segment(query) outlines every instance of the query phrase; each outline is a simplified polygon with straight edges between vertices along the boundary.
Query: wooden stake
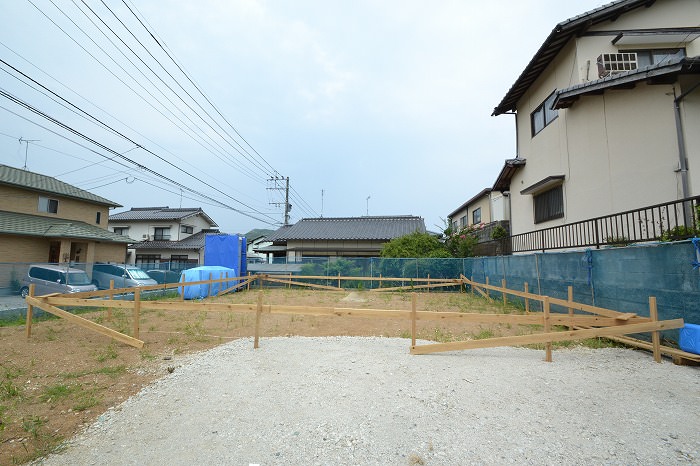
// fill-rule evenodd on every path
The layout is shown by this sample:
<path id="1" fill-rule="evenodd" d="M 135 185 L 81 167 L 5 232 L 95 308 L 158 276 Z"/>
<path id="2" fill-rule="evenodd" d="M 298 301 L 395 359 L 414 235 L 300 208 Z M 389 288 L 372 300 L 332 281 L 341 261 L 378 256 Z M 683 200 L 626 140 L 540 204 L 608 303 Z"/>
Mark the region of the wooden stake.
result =
<path id="1" fill-rule="evenodd" d="M 489 298 L 490 298 L 490 290 L 488 289 L 486 289 L 486 297 Z M 487 275 L 485 278 L 485 284 L 488 285 L 489 285 L 489 278 Z"/>
<path id="2" fill-rule="evenodd" d="M 506 279 L 502 279 L 501 283 L 503 291 L 502 292 L 503 302 L 504 308 L 507 304 L 506 283 Z"/>
<path id="3" fill-rule="evenodd" d="M 248 278 L 247 291 L 250 291 L 250 278 L 251 272 L 248 272 Z"/>
<path id="4" fill-rule="evenodd" d="M 180 295 L 180 300 L 183 301 L 184 301 L 185 297 L 185 285 L 184 287 L 185 279 L 185 275 L 183 274 L 181 278 L 181 283 L 184 285 L 180 287 L 181 294 Z"/>
<path id="5" fill-rule="evenodd" d="M 378 288 L 382 288 L 382 275 L 380 272 L 379 279 L 379 283 Z"/>
<path id="6" fill-rule="evenodd" d="M 571 303 L 573 302 L 573 286 L 568 286 L 568 302 Z M 568 309 L 569 316 L 573 318 L 574 314 L 574 310 L 571 306 Z M 573 321 L 569 326 L 569 331 L 574 330 Z"/>
<path id="7" fill-rule="evenodd" d="M 212 285 L 213 275 L 210 271 L 209 275 L 209 279 L 207 296 L 210 297 L 211 297 Z"/>
<path id="8" fill-rule="evenodd" d="M 263 295 L 262 291 L 259 291 L 257 299 L 256 321 L 255 324 L 254 347 L 256 350 L 259 346 L 259 337 L 261 317 L 263 305 Z M 261 284 L 262 287 L 262 281 Z"/>
<path id="9" fill-rule="evenodd" d="M 28 340 L 31 336 L 31 332 L 33 315 L 33 305 L 27 303 L 26 330 L 26 336 Z M 29 284 L 29 291 L 28 296 L 33 297 L 35 292 L 35 284 Z"/>
<path id="10" fill-rule="evenodd" d="M 473 296 L 474 294 L 474 289 L 473 285 L 470 284 L 470 291 Z M 474 282 L 474 278 L 472 274 L 470 281 L 473 283 Z"/>
<path id="11" fill-rule="evenodd" d="M 140 290 L 138 288 L 134 290 L 134 303 L 133 318 L 134 322 L 133 323 L 133 338 L 139 339 L 140 310 L 141 302 L 140 294 Z"/>
<path id="12" fill-rule="evenodd" d="M 428 285 L 427 292 L 430 293 L 430 274 L 428 274 L 427 277 L 428 281 L 427 283 Z"/>
<path id="13" fill-rule="evenodd" d="M 550 307 L 549 297 L 545 296 L 543 301 L 544 321 L 544 333 L 551 333 Z M 546 353 L 545 362 L 552 362 L 552 342 L 548 341 L 546 344 Z"/>
<path id="14" fill-rule="evenodd" d="M 338 274 L 338 288 L 341 288 L 341 277 L 340 279 L 341 275 L 339 271 Z"/>
<path id="15" fill-rule="evenodd" d="M 525 308 L 526 314 L 529 314 L 530 313 L 529 304 L 529 298 L 525 298 Z M 527 282 L 524 282 L 524 291 L 525 293 L 529 293 L 529 286 Z"/>
<path id="16" fill-rule="evenodd" d="M 110 280 L 110 287 L 109 300 L 113 302 L 114 296 L 114 291 L 113 293 L 114 287 L 114 280 Z M 107 320 L 110 321 L 112 320 L 112 308 L 110 305 L 107 310 Z"/>
<path id="17" fill-rule="evenodd" d="M 653 331 L 652 335 L 653 357 L 655 362 L 661 363 L 660 340 L 660 336 L 658 331 Z M 658 322 L 658 313 L 656 297 L 650 296 L 649 301 L 650 317 L 652 322 Z"/>
<path id="18" fill-rule="evenodd" d="M 411 314 L 412 324 L 411 330 L 412 338 L 411 349 L 415 348 L 416 342 L 416 318 L 417 302 L 417 298 L 416 293 L 412 293 L 412 310 Z"/>

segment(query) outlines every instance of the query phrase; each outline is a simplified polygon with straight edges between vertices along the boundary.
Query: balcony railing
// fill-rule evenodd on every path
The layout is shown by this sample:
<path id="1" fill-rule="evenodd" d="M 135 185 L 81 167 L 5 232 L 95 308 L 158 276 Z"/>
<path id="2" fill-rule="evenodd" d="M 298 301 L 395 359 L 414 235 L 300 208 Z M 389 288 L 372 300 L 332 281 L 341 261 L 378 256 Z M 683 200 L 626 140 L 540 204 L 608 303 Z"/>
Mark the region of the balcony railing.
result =
<path id="1" fill-rule="evenodd" d="M 477 255 L 509 254 L 513 252 L 525 252 L 587 247 L 618 246 L 639 242 L 681 240 L 695 236 L 700 226 L 698 223 L 700 196 L 679 200 L 568 224 L 515 235 L 499 240 L 479 243 L 476 251 Z"/>

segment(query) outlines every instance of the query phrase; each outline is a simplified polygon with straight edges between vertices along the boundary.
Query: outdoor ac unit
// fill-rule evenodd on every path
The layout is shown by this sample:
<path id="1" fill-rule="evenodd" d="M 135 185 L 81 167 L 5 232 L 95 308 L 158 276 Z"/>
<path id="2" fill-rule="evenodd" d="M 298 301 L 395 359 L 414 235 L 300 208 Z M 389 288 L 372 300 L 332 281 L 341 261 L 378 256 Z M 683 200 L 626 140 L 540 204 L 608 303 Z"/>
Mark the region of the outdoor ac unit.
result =
<path id="1" fill-rule="evenodd" d="M 596 61 L 598 68 L 599 79 L 614 74 L 620 73 L 637 69 L 637 53 L 631 52 L 625 52 L 621 53 L 605 53 L 598 56 Z"/>

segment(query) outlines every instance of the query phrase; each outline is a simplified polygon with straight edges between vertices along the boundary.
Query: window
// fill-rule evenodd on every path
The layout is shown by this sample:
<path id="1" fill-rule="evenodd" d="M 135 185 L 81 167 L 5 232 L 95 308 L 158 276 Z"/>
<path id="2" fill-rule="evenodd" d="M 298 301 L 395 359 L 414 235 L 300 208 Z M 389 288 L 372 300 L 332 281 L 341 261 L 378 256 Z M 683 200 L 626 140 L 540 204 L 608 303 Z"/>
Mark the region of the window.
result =
<path id="1" fill-rule="evenodd" d="M 534 203 L 535 224 L 551 220 L 564 217 L 563 188 L 562 184 L 551 189 L 534 195 L 533 199 Z"/>
<path id="2" fill-rule="evenodd" d="M 58 210 L 58 200 L 41 196 L 39 197 L 38 210 L 39 212 L 43 212 L 56 214 Z"/>
<path id="3" fill-rule="evenodd" d="M 558 110 L 552 109 L 552 105 L 556 97 L 556 90 L 531 114 L 531 121 L 532 137 L 537 134 L 558 117 Z"/>
<path id="4" fill-rule="evenodd" d="M 136 266 L 148 269 L 153 268 L 158 268 L 157 266 L 160 262 L 160 254 L 137 254 L 135 261 Z"/>
<path id="5" fill-rule="evenodd" d="M 460 227 L 463 228 L 467 225 L 467 219 L 466 215 L 460 218 Z"/>
<path id="6" fill-rule="evenodd" d="M 96 224 L 100 224 L 101 220 L 101 212 L 97 212 L 96 215 Z"/>
<path id="7" fill-rule="evenodd" d="M 481 208 L 477 208 L 472 212 L 473 222 L 471 223 L 476 224 L 477 224 L 481 223 Z"/>
<path id="8" fill-rule="evenodd" d="M 114 227 L 113 230 L 114 233 L 120 235 L 124 236 L 128 236 L 129 227 Z"/>
<path id="9" fill-rule="evenodd" d="M 637 56 L 637 67 L 641 68 L 666 62 L 673 59 L 685 57 L 685 49 L 665 49 L 639 50 L 635 51 Z"/>
<path id="10" fill-rule="evenodd" d="M 193 227 L 188 225 L 182 225 L 181 228 L 181 233 L 190 234 L 194 233 L 193 232 Z"/>
<path id="11" fill-rule="evenodd" d="M 189 261 L 188 255 L 171 255 L 170 261 L 171 263 L 171 270 L 176 270 L 185 269 Z"/>
<path id="12" fill-rule="evenodd" d="M 452 223 L 452 231 L 455 232 L 458 230 L 458 223 L 459 222 L 455 221 L 453 222 Z"/>
<path id="13" fill-rule="evenodd" d="M 155 227 L 154 230 L 154 240 L 170 240 L 170 228 L 168 227 Z"/>

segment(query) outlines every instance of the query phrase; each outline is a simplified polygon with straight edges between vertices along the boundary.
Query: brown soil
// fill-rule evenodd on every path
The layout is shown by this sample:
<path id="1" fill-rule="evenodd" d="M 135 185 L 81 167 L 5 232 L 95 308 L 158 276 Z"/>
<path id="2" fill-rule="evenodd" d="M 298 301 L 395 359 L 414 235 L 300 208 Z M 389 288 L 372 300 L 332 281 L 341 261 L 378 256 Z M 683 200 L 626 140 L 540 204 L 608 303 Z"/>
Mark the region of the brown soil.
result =
<path id="1" fill-rule="evenodd" d="M 234 339 L 254 336 L 255 313 L 224 312 L 177 312 L 177 303 L 173 303 L 173 311 L 144 311 L 140 319 L 140 337 L 146 345 L 139 350 L 59 319 L 52 319 L 33 323 L 31 339 L 27 340 L 24 326 L 0 328 L 2 358 L 0 364 L 0 465 L 24 463 L 59 448 L 61 443 L 91 423 L 104 411 L 119 404 L 184 361 L 184 355 L 205 350 Z M 410 322 L 372 318 L 330 317 L 266 314 L 261 321 L 261 345 L 265 336 L 328 336 L 332 335 L 410 337 Z M 335 292 L 285 289 L 263 290 L 265 304 L 278 304 L 407 310 L 411 308 L 411 294 L 405 293 Z M 423 339 L 445 341 L 524 333 L 521 329 L 504 326 L 418 321 L 418 336 Z M 503 313 L 517 311 L 467 294 L 447 293 L 420 293 L 418 297 L 418 310 Z M 81 314 L 81 316 L 128 334 L 132 327 L 130 315 L 115 309 L 111 323 L 106 321 L 106 310 Z M 243 292 L 212 299 L 228 302 L 256 303 L 257 292 Z"/>

